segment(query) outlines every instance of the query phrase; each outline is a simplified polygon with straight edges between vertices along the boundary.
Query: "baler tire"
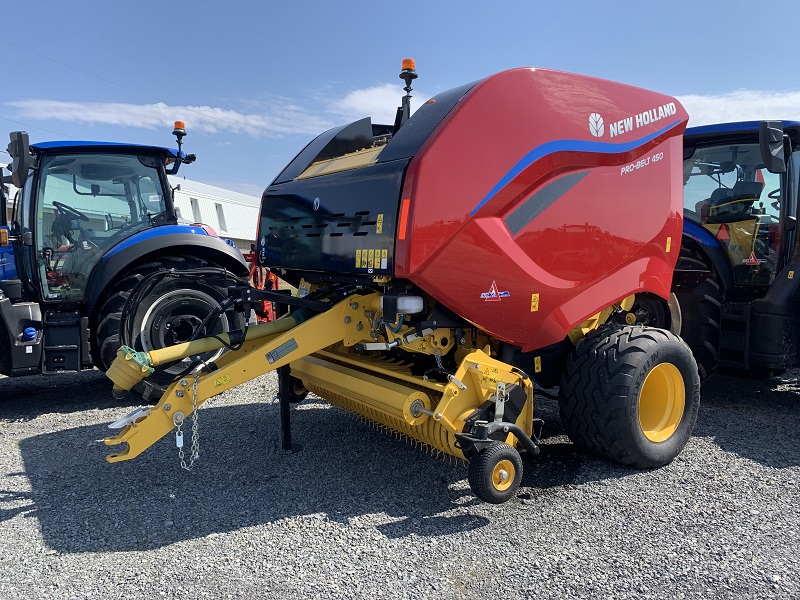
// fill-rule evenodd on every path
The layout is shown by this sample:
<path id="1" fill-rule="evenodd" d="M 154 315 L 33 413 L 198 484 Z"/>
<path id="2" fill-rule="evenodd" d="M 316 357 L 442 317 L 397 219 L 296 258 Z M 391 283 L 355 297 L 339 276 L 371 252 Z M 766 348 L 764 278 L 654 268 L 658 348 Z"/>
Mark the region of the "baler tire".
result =
<path id="1" fill-rule="evenodd" d="M 681 310 L 682 320 L 680 336 L 691 349 L 697 363 L 701 381 L 705 380 L 716 372 L 719 367 L 719 352 L 721 305 L 723 301 L 723 296 L 719 284 L 713 278 L 708 278 L 691 291 L 683 292 L 675 292 Z"/>
<path id="2" fill-rule="evenodd" d="M 582 340 L 567 360 L 561 379 L 559 394 L 559 405 L 562 424 L 571 440 L 581 449 L 634 468 L 655 468 L 669 463 L 680 453 L 691 435 L 698 414 L 700 395 L 700 381 L 695 361 L 689 348 L 680 338 L 665 330 L 639 326 L 623 326 L 611 324 L 602 327 Z"/>
<path id="3" fill-rule="evenodd" d="M 143 350 L 139 335 L 133 340 L 128 340 L 122 329 L 122 311 L 134 288 L 146 276 L 158 271 L 174 270 L 178 272 L 192 269 L 216 267 L 214 263 L 194 257 L 166 256 L 155 262 L 143 264 L 136 267 L 136 271 L 122 278 L 109 290 L 98 314 L 97 325 L 93 328 L 95 345 L 97 352 L 96 366 L 104 371 L 112 364 L 118 349 L 123 344 L 133 347 L 137 350 Z M 183 286 L 196 295 L 196 299 L 202 296 L 218 303 L 224 296 L 224 290 L 211 284 L 177 278 L 168 278 L 157 284 L 140 305 L 145 309 L 151 306 L 150 300 L 159 294 L 164 294 L 168 287 L 172 291 L 178 290 Z M 148 402 L 156 402 L 162 395 L 174 377 L 175 373 L 160 373 L 156 372 L 134 386 L 132 391 L 140 395 Z M 239 313 L 226 313 L 226 320 L 222 326 L 223 330 L 244 328 L 244 321 Z M 145 315 L 143 311 L 138 310 L 130 317 L 140 322 Z M 140 331 L 143 323 L 139 322 L 134 327 L 134 331 Z"/>
<path id="4" fill-rule="evenodd" d="M 496 441 L 491 443 L 474 457 L 469 463 L 468 478 L 469 484 L 473 494 L 481 500 L 494 504 L 500 504 L 512 498 L 518 489 L 521 481 L 523 468 L 521 456 L 517 450 L 505 443 Z M 501 475 L 505 470 L 505 480 Z"/>

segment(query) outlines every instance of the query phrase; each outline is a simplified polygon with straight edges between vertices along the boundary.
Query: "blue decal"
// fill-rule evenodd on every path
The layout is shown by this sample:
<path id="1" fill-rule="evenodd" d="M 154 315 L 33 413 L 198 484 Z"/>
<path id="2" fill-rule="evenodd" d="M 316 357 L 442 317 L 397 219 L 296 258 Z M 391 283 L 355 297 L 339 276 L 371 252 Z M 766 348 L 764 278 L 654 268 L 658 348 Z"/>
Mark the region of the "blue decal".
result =
<path id="1" fill-rule="evenodd" d="M 495 185 L 483 199 L 470 213 L 470 218 L 497 193 L 533 163 L 547 155 L 568 151 L 574 151 L 611 154 L 627 152 L 635 149 L 649 142 L 680 123 L 678 120 L 647 136 L 630 142 L 621 143 L 597 142 L 578 140 L 555 140 L 536 147 L 527 154 Z"/>
<path id="2" fill-rule="evenodd" d="M 102 259 L 106 259 L 128 248 L 144 241 L 172 234 L 194 234 L 208 236 L 209 234 L 200 227 L 196 226 L 178 225 L 166 225 L 148 229 L 141 231 L 122 241 L 109 251 Z"/>

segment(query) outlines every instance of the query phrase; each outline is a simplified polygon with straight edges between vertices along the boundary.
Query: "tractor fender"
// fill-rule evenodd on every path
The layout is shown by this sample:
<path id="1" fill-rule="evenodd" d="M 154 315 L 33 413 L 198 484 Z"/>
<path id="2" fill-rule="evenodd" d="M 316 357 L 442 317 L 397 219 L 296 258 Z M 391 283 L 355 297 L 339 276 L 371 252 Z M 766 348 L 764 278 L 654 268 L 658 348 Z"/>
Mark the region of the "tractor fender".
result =
<path id="1" fill-rule="evenodd" d="M 129 272 L 131 266 L 142 262 L 155 260 L 160 255 L 187 255 L 205 259 L 214 262 L 237 276 L 247 277 L 249 273 L 248 266 L 239 250 L 227 244 L 223 239 L 210 235 L 198 226 L 167 225 L 140 232 L 121 242 L 106 253 L 94 269 L 88 281 L 86 301 L 88 311 L 92 313 L 97 303 L 113 281 Z"/>
<path id="2" fill-rule="evenodd" d="M 683 243 L 685 244 L 687 239 L 693 240 L 701 252 L 705 255 L 708 263 L 712 266 L 719 277 L 720 283 L 723 288 L 723 293 L 732 289 L 734 285 L 734 279 L 731 264 L 725 249 L 716 237 L 700 225 L 691 221 L 685 219 L 683 225 Z"/>

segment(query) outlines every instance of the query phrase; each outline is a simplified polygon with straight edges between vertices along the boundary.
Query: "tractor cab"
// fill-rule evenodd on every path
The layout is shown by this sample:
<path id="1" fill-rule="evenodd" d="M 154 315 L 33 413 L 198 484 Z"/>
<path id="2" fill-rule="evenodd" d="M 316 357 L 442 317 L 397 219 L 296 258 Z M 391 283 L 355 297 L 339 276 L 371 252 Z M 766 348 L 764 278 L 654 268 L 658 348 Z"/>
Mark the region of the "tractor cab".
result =
<path id="1" fill-rule="evenodd" d="M 794 248 L 797 210 L 797 166 L 799 151 L 783 156 L 783 136 L 788 137 L 786 147 L 796 148 L 800 130 L 800 123 L 784 122 L 779 135 L 781 156 L 777 164 L 762 152 L 760 123 L 753 122 L 713 125 L 687 129 L 685 136 L 684 169 L 684 217 L 706 231 L 723 251 L 717 256 L 727 264 L 717 266 L 717 270 L 732 279 L 731 296 L 751 299 L 763 295 L 790 259 Z M 787 170 L 787 162 L 796 164 Z"/>
<path id="2" fill-rule="evenodd" d="M 167 165 L 179 165 L 178 154 L 174 149 L 103 142 L 45 142 L 27 146 L 27 135 L 13 135 L 10 150 L 15 159 L 9 181 L 21 188 L 14 201 L 6 200 L 11 212 L 9 227 L 16 259 L 18 284 L 12 286 L 10 297 L 21 296 L 46 302 L 73 303 L 86 299 L 88 280 L 98 262 L 121 241 L 157 225 L 177 222 L 167 178 Z"/>
<path id="3" fill-rule="evenodd" d="M 680 309 L 680 334 L 693 350 L 703 379 L 721 366 L 734 370 L 769 373 L 793 367 L 800 361 L 800 250 L 797 243 L 797 207 L 800 187 L 800 121 L 755 121 L 719 124 L 688 128 L 684 137 L 684 226 L 680 257 L 673 280 L 673 287 Z"/>

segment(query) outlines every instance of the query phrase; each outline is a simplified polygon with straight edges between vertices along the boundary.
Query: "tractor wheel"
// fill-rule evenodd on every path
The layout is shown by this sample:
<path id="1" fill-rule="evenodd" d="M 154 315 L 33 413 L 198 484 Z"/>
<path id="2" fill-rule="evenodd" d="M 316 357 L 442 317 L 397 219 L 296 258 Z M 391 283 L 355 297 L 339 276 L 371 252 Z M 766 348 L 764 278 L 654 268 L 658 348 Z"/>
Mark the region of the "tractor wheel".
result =
<path id="1" fill-rule="evenodd" d="M 521 456 L 518 451 L 507 444 L 495 441 L 491 443 L 473 458 L 469 464 L 468 479 L 470 487 L 475 496 L 486 502 L 494 504 L 500 504 L 513 497 L 519 487 L 521 481 L 523 468 Z"/>
<path id="2" fill-rule="evenodd" d="M 224 288 L 201 280 L 178 277 L 167 277 L 157 284 L 128 317 L 132 319 L 134 338 L 128 340 L 127 327 L 121 323 L 122 311 L 132 291 L 144 277 L 157 271 L 173 269 L 177 272 L 217 266 L 196 258 L 171 256 L 137 267 L 136 272 L 119 280 L 108 293 L 99 313 L 95 335 L 95 342 L 100 360 L 95 363 L 103 370 L 107 369 L 116 356 L 117 349 L 124 344 L 140 351 L 148 351 L 174 345 L 188 340 L 194 330 L 219 303 L 225 296 Z M 145 400 L 157 401 L 178 373 L 186 369 L 189 363 L 180 362 L 163 371 L 155 372 L 134 387 L 134 391 L 142 395 Z M 208 334 L 216 334 L 244 327 L 244 321 L 239 313 L 229 311 L 210 324 L 206 330 Z M 220 350 L 202 356 L 203 360 L 213 360 L 224 351 Z"/>
<path id="3" fill-rule="evenodd" d="M 691 435 L 699 408 L 700 384 L 696 363 L 688 346 L 678 337 L 665 330 L 638 326 L 606 325 L 584 338 L 567 361 L 561 379 L 559 398 L 561 419 L 569 437 L 582 449 L 634 468 L 652 468 L 668 464 L 678 455 Z"/>
<path id="4" fill-rule="evenodd" d="M 676 292 L 682 316 L 682 322 L 679 336 L 690 346 L 697 363 L 701 381 L 706 379 L 716 372 L 719 366 L 720 315 L 723 296 L 719 285 L 714 279 L 708 278 L 691 291 Z"/>

